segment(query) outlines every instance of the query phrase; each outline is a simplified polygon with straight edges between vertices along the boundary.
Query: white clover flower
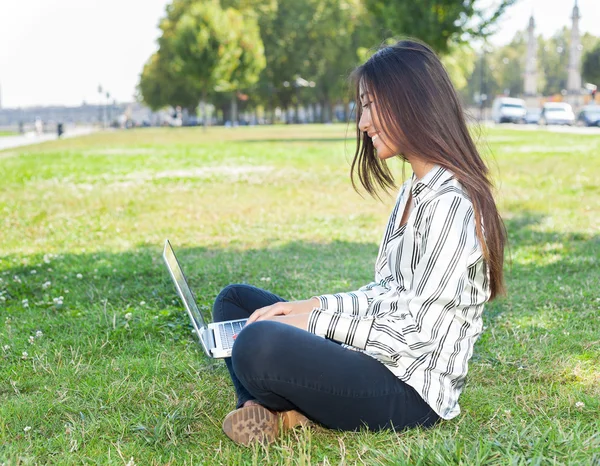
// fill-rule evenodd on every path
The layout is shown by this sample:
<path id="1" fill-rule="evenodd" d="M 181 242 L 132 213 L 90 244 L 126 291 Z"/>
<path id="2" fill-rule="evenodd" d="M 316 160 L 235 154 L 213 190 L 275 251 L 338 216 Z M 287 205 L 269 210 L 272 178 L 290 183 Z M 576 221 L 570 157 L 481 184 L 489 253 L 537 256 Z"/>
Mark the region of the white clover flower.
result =
<path id="1" fill-rule="evenodd" d="M 34 275 L 37 274 L 37 271 L 34 269 L 30 271 L 30 274 Z"/>
<path id="2" fill-rule="evenodd" d="M 33 336 L 29 336 L 29 339 L 28 340 L 30 344 L 33 344 L 35 340 L 35 337 Z"/>
<path id="3" fill-rule="evenodd" d="M 22 305 L 24 308 L 28 308 L 29 306 L 28 299 L 23 299 L 22 301 Z"/>
<path id="4" fill-rule="evenodd" d="M 43 260 L 46 264 L 49 264 L 51 260 L 49 259 L 51 259 L 51 255 L 49 254 L 45 254 Z"/>
<path id="5" fill-rule="evenodd" d="M 37 338 L 41 338 L 43 336 L 43 332 L 41 330 L 37 330 L 35 336 Z"/>
<path id="6" fill-rule="evenodd" d="M 28 353 L 25 351 L 23 351 L 22 354 L 21 359 L 25 360 L 26 359 L 28 358 Z"/>
<path id="7" fill-rule="evenodd" d="M 579 401 L 575 403 L 575 406 L 580 409 L 586 406 L 585 405 L 583 402 Z"/>
<path id="8" fill-rule="evenodd" d="M 75 276 L 79 279 L 82 279 L 83 277 L 84 276 L 80 273 L 79 273 Z"/>
<path id="9" fill-rule="evenodd" d="M 145 301 L 140 301 L 140 306 L 143 306 L 147 303 Z"/>
<path id="10" fill-rule="evenodd" d="M 5 345 L 2 347 L 4 351 L 9 351 L 11 348 L 11 346 L 7 344 L 8 345 Z"/>
<path id="11" fill-rule="evenodd" d="M 52 268 L 48 267 L 47 270 L 48 272 L 52 272 L 54 270 Z"/>
<path id="12" fill-rule="evenodd" d="M 15 275 L 13 278 L 13 281 L 18 283 L 22 283 L 21 279 L 19 279 L 21 278 Z"/>
<path id="13" fill-rule="evenodd" d="M 0 283 L 4 282 L 3 281 L 2 277 L 1 279 L 0 277 Z"/>
<path id="14" fill-rule="evenodd" d="M 61 296 L 57 298 L 53 298 L 53 303 L 57 306 L 62 306 L 63 304 L 63 299 L 65 299 Z"/>
<path id="15" fill-rule="evenodd" d="M 1 302 L 5 302 L 6 300 L 5 296 L 1 295 L 0 296 L 0 300 Z"/>
<path id="16" fill-rule="evenodd" d="M 126 313 L 124 317 L 125 317 L 126 320 L 131 320 L 132 316 L 132 313 L 130 312 L 128 313 Z"/>
<path id="17" fill-rule="evenodd" d="M 27 432 L 31 430 L 31 426 L 25 426 L 24 431 L 25 432 Z"/>
<path id="18" fill-rule="evenodd" d="M 49 281 L 47 281 L 43 283 L 42 286 L 43 289 L 47 289 L 51 286 L 51 282 Z"/>
<path id="19" fill-rule="evenodd" d="M 263 281 L 269 282 L 271 281 L 271 277 L 261 277 L 260 280 Z"/>

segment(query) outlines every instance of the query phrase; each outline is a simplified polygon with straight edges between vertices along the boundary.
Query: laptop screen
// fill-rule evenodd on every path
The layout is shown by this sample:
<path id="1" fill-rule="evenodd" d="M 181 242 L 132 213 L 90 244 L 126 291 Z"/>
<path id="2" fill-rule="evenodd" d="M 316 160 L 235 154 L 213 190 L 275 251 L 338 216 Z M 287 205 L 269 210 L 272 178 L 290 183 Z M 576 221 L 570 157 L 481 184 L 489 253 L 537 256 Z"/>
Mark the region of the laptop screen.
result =
<path id="1" fill-rule="evenodd" d="M 199 330 L 205 327 L 205 322 L 198 308 L 194 297 L 181 268 L 172 248 L 169 241 L 167 240 L 164 248 L 163 257 L 174 281 L 178 292 L 188 312 L 194 321 L 194 323 L 198 328 L 195 330 Z"/>

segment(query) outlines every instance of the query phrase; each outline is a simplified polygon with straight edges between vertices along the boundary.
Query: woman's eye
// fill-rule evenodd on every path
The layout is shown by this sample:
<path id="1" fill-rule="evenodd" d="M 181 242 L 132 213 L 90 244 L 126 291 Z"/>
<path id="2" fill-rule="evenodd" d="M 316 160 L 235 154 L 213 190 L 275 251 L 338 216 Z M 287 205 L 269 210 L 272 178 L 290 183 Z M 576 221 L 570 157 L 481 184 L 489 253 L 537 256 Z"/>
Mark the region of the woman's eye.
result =
<path id="1" fill-rule="evenodd" d="M 372 102 L 368 102 L 363 105 L 362 104 L 362 108 L 368 108 Z"/>

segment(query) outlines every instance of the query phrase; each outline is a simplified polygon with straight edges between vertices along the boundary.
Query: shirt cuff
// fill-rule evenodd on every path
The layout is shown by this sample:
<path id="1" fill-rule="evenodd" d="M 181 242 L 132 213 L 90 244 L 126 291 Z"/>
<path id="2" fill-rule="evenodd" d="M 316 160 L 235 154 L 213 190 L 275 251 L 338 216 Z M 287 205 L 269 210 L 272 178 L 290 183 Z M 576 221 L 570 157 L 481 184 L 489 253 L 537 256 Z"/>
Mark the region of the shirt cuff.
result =
<path id="1" fill-rule="evenodd" d="M 342 293 L 315 296 L 320 302 L 320 308 L 326 310 L 334 312 L 344 312 L 357 315 L 364 314 L 370 305 L 370 301 L 368 297 L 364 292 L 358 291 Z"/>
<path id="2" fill-rule="evenodd" d="M 313 334 L 361 349 L 365 349 L 370 332 L 374 319 L 373 317 L 360 317 L 318 308 L 311 310 L 308 321 L 307 330 Z"/>

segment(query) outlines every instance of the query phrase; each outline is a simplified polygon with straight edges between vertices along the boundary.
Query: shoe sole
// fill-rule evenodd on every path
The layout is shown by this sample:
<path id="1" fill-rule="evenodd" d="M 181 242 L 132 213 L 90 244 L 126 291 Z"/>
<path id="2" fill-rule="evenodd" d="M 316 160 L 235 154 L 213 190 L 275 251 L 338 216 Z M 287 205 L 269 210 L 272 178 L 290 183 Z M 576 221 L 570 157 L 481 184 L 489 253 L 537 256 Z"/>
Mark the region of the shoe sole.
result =
<path id="1" fill-rule="evenodd" d="M 275 441 L 278 435 L 279 429 L 279 420 L 278 416 L 259 404 L 241 408 L 228 414 L 224 420 L 223 425 L 223 429 L 225 433 L 230 439 L 239 444 L 246 445 L 256 441 L 267 444 Z"/>

